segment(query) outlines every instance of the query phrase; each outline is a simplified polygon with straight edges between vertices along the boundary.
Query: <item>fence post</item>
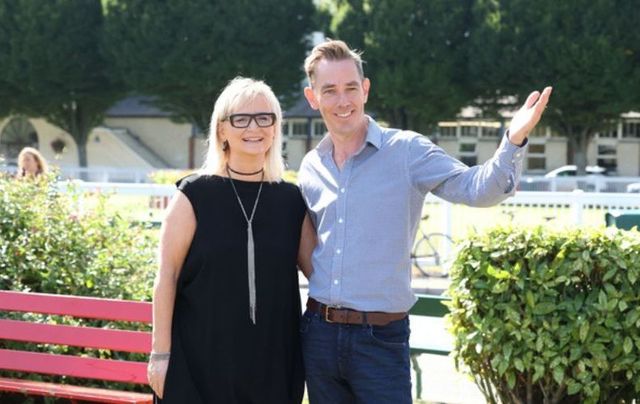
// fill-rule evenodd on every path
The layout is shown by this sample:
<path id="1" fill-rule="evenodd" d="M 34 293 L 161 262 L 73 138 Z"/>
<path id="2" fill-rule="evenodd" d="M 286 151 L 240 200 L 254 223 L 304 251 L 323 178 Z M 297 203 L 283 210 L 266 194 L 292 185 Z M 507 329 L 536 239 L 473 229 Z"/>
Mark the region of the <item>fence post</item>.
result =
<path id="1" fill-rule="evenodd" d="M 580 189 L 575 189 L 572 194 L 571 203 L 571 209 L 574 222 L 577 226 L 582 224 L 583 211 L 584 205 L 583 203 L 584 191 Z"/>

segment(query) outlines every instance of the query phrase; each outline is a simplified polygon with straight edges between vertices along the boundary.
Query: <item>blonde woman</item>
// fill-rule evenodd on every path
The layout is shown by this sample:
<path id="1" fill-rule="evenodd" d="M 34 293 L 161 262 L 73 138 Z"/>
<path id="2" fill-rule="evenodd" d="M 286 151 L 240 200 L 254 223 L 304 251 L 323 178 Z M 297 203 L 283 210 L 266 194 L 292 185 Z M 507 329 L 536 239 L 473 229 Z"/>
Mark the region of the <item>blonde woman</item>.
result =
<path id="1" fill-rule="evenodd" d="M 25 147 L 20 152 L 18 156 L 18 170 L 17 177 L 20 178 L 30 177 L 34 178 L 40 175 L 48 173 L 48 165 L 45 158 L 42 155 L 37 149 L 30 147 Z"/>
<path id="2" fill-rule="evenodd" d="M 266 83 L 246 78 L 235 78 L 222 92 L 215 104 L 210 126 L 208 155 L 200 172 L 180 180 L 177 185 L 179 190 L 171 202 L 161 231 L 160 266 L 155 284 L 153 302 L 153 344 L 148 369 L 149 382 L 161 403 L 301 403 L 304 378 L 299 337 L 300 302 L 297 266 L 310 274 L 310 256 L 315 239 L 301 194 L 295 185 L 282 182 L 281 133 L 282 112 L 276 97 Z"/>

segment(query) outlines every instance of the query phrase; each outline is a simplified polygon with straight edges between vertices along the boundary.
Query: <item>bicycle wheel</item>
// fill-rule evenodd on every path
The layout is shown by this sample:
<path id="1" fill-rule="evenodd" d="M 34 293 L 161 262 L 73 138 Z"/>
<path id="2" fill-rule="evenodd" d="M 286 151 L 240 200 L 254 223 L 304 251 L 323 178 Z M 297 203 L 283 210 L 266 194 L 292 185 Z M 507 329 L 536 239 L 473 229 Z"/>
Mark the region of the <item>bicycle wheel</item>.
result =
<path id="1" fill-rule="evenodd" d="M 417 269 L 425 276 L 437 276 L 444 277 L 448 276 L 449 270 L 453 260 L 455 258 L 454 243 L 450 236 L 442 233 L 430 233 L 428 234 L 423 234 L 421 238 L 415 244 L 412 254 L 412 260 Z"/>

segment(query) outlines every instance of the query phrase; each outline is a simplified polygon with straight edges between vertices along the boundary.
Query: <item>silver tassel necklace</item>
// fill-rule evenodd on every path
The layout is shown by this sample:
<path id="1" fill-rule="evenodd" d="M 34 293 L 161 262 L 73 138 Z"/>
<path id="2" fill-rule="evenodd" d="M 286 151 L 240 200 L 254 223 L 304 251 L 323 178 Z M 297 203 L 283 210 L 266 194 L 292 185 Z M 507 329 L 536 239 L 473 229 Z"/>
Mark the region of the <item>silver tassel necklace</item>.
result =
<path id="1" fill-rule="evenodd" d="M 263 171 L 254 205 L 250 216 L 248 216 L 240 198 L 231 175 L 229 166 L 227 164 L 226 169 L 234 193 L 237 199 L 244 217 L 247 223 L 247 258 L 248 266 L 249 300 L 250 317 L 254 326 L 256 323 L 256 297 L 255 274 L 255 254 L 254 241 L 252 227 L 252 223 L 256 210 L 263 185 L 264 175 L 264 171 Z"/>

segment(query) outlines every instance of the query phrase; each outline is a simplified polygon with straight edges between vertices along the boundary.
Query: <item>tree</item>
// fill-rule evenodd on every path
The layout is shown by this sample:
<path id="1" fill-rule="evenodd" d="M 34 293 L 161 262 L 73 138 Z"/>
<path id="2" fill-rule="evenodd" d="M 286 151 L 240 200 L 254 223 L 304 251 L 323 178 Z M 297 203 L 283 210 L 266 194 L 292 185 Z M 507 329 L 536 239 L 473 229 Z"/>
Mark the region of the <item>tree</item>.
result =
<path id="1" fill-rule="evenodd" d="M 207 129 L 215 98 L 229 80 L 238 75 L 264 79 L 286 102 L 294 94 L 299 96 L 303 61 L 307 45 L 304 36 L 311 31 L 310 21 L 315 10 L 310 0 L 265 0 L 258 2 L 246 0 L 226 1 L 204 0 L 107 0 L 107 41 L 111 58 L 119 73 L 119 77 L 136 92 L 155 97 L 155 105 L 173 113 L 175 118 L 192 123 L 202 130 Z"/>
<path id="2" fill-rule="evenodd" d="M 544 117 L 545 122 L 569 140 L 569 160 L 575 162 L 582 174 L 585 170 L 587 145 L 597 131 L 605 130 L 624 113 L 640 106 L 640 32 L 637 28 L 640 12 L 636 3 L 619 0 L 569 0 L 565 1 L 541 0 L 534 4 L 523 0 L 478 0 L 473 12 L 475 29 L 471 35 L 470 58 L 470 73 L 476 94 L 489 105 L 513 95 L 514 106 L 520 103 L 532 89 L 539 89 L 548 84 L 555 88 Z"/>
<path id="3" fill-rule="evenodd" d="M 102 121 L 104 112 L 120 95 L 120 87 L 109 77 L 108 66 L 101 50 L 103 19 L 101 0 L 59 0 L 41 1 L 19 0 L 0 0 L 0 98 L 3 104 L 0 108 L 0 114 L 22 113 L 34 117 L 43 117 L 68 132 L 77 143 L 80 167 L 87 167 L 86 144 L 90 130 Z"/>
<path id="4" fill-rule="evenodd" d="M 370 107 L 393 126 L 423 130 L 427 130 L 441 119 L 450 118 L 470 101 L 466 83 L 466 52 L 470 13 L 470 1 L 433 0 L 428 2 L 412 0 L 335 0 L 333 26 L 335 35 L 356 47 L 363 45 L 366 73 L 372 80 L 372 90 L 370 96 Z"/>

